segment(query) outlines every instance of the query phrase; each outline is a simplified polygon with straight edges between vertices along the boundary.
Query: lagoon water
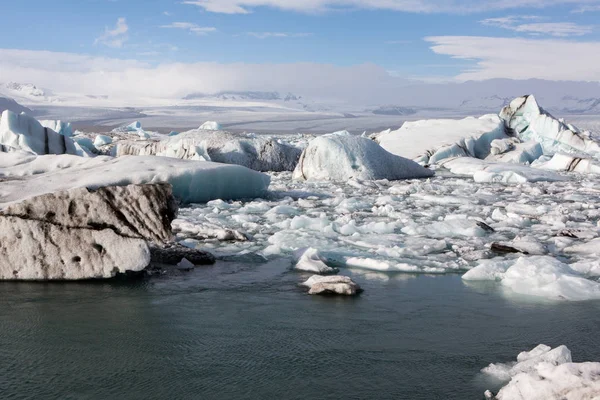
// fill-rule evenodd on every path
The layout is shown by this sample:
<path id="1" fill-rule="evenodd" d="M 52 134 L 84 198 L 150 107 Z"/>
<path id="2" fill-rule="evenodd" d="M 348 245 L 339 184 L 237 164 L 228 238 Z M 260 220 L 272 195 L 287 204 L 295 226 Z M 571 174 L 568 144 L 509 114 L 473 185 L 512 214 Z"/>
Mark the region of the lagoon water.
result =
<path id="1" fill-rule="evenodd" d="M 600 360 L 600 302 L 539 302 L 507 295 L 494 284 L 466 285 L 458 275 L 429 276 L 352 273 L 354 278 L 366 291 L 358 298 L 310 297 L 296 284 L 309 276 L 291 271 L 286 259 L 263 264 L 223 262 L 211 267 L 134 282 L 84 283 L 0 283 L 0 398 L 5 399 L 420 399 L 482 399 L 485 388 L 498 389 L 478 373 L 491 362 L 513 361 L 518 353 L 543 343 L 553 346 L 565 344 L 572 350 L 575 361 Z"/>

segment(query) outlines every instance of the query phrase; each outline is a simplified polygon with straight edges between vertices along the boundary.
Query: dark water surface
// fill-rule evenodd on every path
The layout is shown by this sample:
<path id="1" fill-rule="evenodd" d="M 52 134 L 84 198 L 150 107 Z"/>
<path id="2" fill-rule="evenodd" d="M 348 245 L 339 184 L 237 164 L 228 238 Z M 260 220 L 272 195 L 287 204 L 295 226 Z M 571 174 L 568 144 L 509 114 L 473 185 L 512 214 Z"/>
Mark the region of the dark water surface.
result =
<path id="1" fill-rule="evenodd" d="M 0 399 L 448 399 L 481 399 L 487 384 L 477 373 L 489 363 L 514 360 L 519 352 L 543 343 L 553 346 L 565 344 L 573 351 L 575 361 L 600 360 L 600 302 L 542 303 L 507 297 L 494 285 L 468 286 L 458 276 L 354 275 L 366 291 L 359 299 L 310 297 L 295 285 L 308 275 L 289 272 L 287 263 L 280 261 L 261 265 L 226 263 L 180 275 L 135 282 L 56 284 L 0 283 Z"/>

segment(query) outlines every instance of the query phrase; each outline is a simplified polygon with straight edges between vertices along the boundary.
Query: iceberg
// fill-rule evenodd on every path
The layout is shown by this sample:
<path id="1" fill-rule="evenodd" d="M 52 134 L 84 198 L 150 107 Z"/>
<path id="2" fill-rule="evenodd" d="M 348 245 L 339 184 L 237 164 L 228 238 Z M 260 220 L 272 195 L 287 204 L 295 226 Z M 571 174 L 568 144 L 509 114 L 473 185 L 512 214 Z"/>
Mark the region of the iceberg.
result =
<path id="1" fill-rule="evenodd" d="M 353 296 L 359 294 L 362 290 L 359 285 L 353 282 L 351 278 L 344 276 L 324 276 L 314 275 L 301 285 L 309 288 L 309 294 L 314 295 L 329 295 L 327 294 Z"/>
<path id="2" fill-rule="evenodd" d="M 184 159 L 213 161 L 228 164 L 240 165 L 258 171 L 293 171 L 297 163 L 301 153 L 300 149 L 274 139 L 258 137 L 254 138 L 244 137 L 221 131 L 208 132 L 200 130 L 192 130 L 167 139 L 162 141 L 146 142 L 141 141 L 133 142 L 119 141 L 114 154 L 118 157 L 126 155 L 151 155 Z"/>
<path id="3" fill-rule="evenodd" d="M 473 177 L 475 182 L 521 183 L 532 182 L 547 182 L 562 181 L 567 179 L 551 171 L 545 171 L 527 166 L 522 165 L 498 162 L 486 161 L 474 158 L 458 158 L 445 160 L 441 165 L 454 174 Z"/>
<path id="4" fill-rule="evenodd" d="M 96 148 L 112 144 L 112 139 L 110 136 L 104 135 L 97 135 L 92 145 Z"/>
<path id="5" fill-rule="evenodd" d="M 587 174 L 600 174 L 600 162 L 589 158 L 583 158 L 570 155 L 557 153 L 549 161 L 536 164 L 537 168 L 554 171 L 571 172 L 575 172 Z"/>
<path id="6" fill-rule="evenodd" d="M 479 118 L 469 117 L 461 120 L 441 119 L 405 122 L 400 129 L 393 131 L 385 131 L 375 136 L 375 140 L 386 150 L 393 154 L 415 160 L 425 164 L 432 164 L 446 158 L 461 156 L 474 157 L 483 159 L 489 155 L 492 141 L 507 138 L 503 122 L 497 115 L 489 114 Z"/>
<path id="7" fill-rule="evenodd" d="M 265 194 L 270 182 L 269 176 L 240 166 L 147 156 L 128 156 L 117 158 L 102 156 L 88 158 L 66 155 L 33 156 L 21 153 L 9 153 L 0 159 L 0 178 L 6 178 L 0 184 L 0 205 L 20 200 L 27 197 L 80 187 L 86 187 L 92 189 L 108 186 L 153 183 L 171 183 L 174 196 L 183 203 L 201 203 L 216 199 L 235 199 L 260 197 Z"/>
<path id="8" fill-rule="evenodd" d="M 221 126 L 218 122 L 212 121 L 206 121 L 206 122 L 202 124 L 199 128 L 199 130 L 219 131 L 223 129 L 222 128 Z"/>
<path id="9" fill-rule="evenodd" d="M 67 154 L 83 156 L 86 155 L 85 151 L 69 137 L 59 134 L 52 129 L 44 126 L 35 119 L 23 113 L 18 114 L 5 110 L 0 118 L 0 144 L 12 148 L 39 155 L 52 154 Z"/>
<path id="10" fill-rule="evenodd" d="M 170 185 L 160 184 L 156 185 L 131 185 L 123 187 L 107 187 L 92 191 L 85 188 L 80 188 L 33 197 L 5 206 L 0 212 L 0 280 L 71 280 L 112 278 L 119 273 L 142 271 L 150 263 L 151 257 L 148 241 L 159 245 L 172 239 L 171 223 L 175 216 L 177 207 L 171 193 Z"/>
<path id="11" fill-rule="evenodd" d="M 530 257 L 522 257 L 515 260 L 493 260 L 485 261 L 462 276 L 464 281 L 479 281 L 484 280 L 500 281 L 502 286 L 517 294 L 540 297 L 553 300 L 581 301 L 595 299 L 600 299 L 600 283 L 587 279 L 568 265 L 555 258 L 547 256 L 534 256 Z"/>
<path id="12" fill-rule="evenodd" d="M 314 180 L 332 180 L 343 181 L 351 179 L 372 180 L 379 180 L 383 179 L 394 180 L 431 177 L 435 174 L 430 170 L 410 160 L 395 155 L 388 152 L 372 140 L 363 137 L 344 135 L 326 135 L 312 140 L 302 154 L 293 175 L 293 179 Z"/>
<path id="13" fill-rule="evenodd" d="M 71 137 L 73 136 L 73 131 L 71 123 L 60 121 L 62 120 L 39 120 L 40 124 L 44 127 L 49 128 L 58 133 L 64 136 Z"/>
<path id="14" fill-rule="evenodd" d="M 587 135 L 571 125 L 568 125 L 554 117 L 539 106 L 534 96 L 528 95 L 515 99 L 500 112 L 500 117 L 503 121 L 510 135 L 518 137 L 523 141 L 535 141 L 541 144 L 545 154 L 552 155 L 558 152 L 575 153 L 584 153 L 591 156 L 600 154 L 600 144 Z"/>
<path id="15" fill-rule="evenodd" d="M 482 370 L 483 374 L 501 381 L 509 381 L 494 397 L 491 391 L 486 391 L 485 398 L 489 400 L 568 400 L 597 399 L 600 394 L 600 363 L 595 362 L 573 363 L 571 352 L 565 345 L 554 348 L 541 344 L 529 352 L 523 352 L 518 355 L 516 362 L 504 364 L 491 364 Z"/>
<path id="16" fill-rule="evenodd" d="M 295 266 L 295 270 L 310 272 L 315 273 L 320 275 L 333 274 L 337 273 L 339 270 L 336 268 L 332 268 L 325 264 L 325 258 L 320 255 L 317 249 L 311 248 L 300 251 L 300 255 Z"/>

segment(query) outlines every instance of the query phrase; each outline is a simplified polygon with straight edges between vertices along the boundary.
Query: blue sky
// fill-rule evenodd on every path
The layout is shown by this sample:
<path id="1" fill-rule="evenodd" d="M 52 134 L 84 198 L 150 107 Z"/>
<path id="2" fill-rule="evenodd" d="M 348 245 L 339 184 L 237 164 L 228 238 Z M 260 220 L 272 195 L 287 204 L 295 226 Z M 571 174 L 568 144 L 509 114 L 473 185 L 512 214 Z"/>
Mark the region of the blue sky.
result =
<path id="1" fill-rule="evenodd" d="M 63 68 L 79 70 L 98 69 L 108 59 L 119 65 L 121 59 L 136 60 L 138 68 L 150 69 L 167 64 L 217 63 L 230 66 L 236 63 L 270 65 L 309 63 L 347 67 L 370 64 L 398 79 L 419 79 L 430 81 L 505 78 L 524 79 L 540 76 L 545 79 L 600 80 L 595 53 L 600 53 L 600 29 L 596 22 L 600 14 L 600 0 L 281 0 L 30 0 L 9 2 L 3 5 L 3 22 L 0 26 L 1 48 L 27 50 L 26 62 L 38 56 L 40 67 L 46 71 L 41 51 L 90 56 L 94 58 L 63 61 Z M 10 53 L 15 65 L 9 67 L 7 59 L 0 71 L 9 76 L 24 64 L 14 53 Z M 554 65 L 552 52 L 562 52 L 569 63 Z M 572 67 L 572 62 L 589 64 L 584 70 Z M 23 76 L 22 68 L 13 75 Z"/>
<path id="2" fill-rule="evenodd" d="M 9 48 L 92 54 L 120 58 L 131 58 L 153 62 L 212 62 L 279 63 L 310 62 L 346 65 L 374 63 L 403 76 L 453 76 L 470 63 L 434 53 L 424 38 L 432 36 L 466 36 L 552 38 L 552 33 L 518 32 L 515 27 L 531 23 L 552 28 L 549 24 L 568 23 L 589 28 L 561 37 L 568 40 L 581 41 L 598 40 L 599 32 L 595 25 L 600 12 L 572 12 L 584 7 L 593 8 L 595 2 L 569 2 L 547 7 L 518 7 L 456 15 L 447 10 L 440 13 L 405 12 L 386 9 L 357 9 L 354 4 L 343 10 L 329 11 L 307 6 L 298 11 L 261 6 L 247 8 L 248 14 L 230 14 L 210 12 L 201 6 L 168 0 L 56 0 L 10 1 L 2 7 L 4 16 L 0 31 L 5 47 Z M 124 18 L 128 29 L 121 42 L 96 42 L 106 29 L 114 30 L 119 18 Z M 499 23 L 486 25 L 480 21 L 524 15 L 532 18 L 516 21 L 508 28 Z M 176 23 L 193 24 L 198 27 L 215 29 L 199 34 L 183 28 L 161 28 Z M 215 0 L 226 5 L 229 0 Z"/>

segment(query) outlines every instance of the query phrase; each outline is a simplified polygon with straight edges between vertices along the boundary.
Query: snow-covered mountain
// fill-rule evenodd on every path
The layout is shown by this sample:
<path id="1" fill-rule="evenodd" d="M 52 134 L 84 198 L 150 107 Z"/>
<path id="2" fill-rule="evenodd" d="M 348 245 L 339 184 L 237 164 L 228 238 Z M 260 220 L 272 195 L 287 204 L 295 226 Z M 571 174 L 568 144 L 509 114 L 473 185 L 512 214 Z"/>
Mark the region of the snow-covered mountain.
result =
<path id="1" fill-rule="evenodd" d="M 60 99 L 49 91 L 38 87 L 31 83 L 25 83 L 9 82 L 7 83 L 0 83 L 0 96 L 13 99 L 16 101 L 26 104 L 55 103 L 60 102 Z"/>
<path id="2" fill-rule="evenodd" d="M 18 103 L 14 100 L 10 98 L 4 97 L 0 97 L 0 114 L 6 110 L 13 111 L 11 112 L 18 113 L 25 112 L 32 115 L 32 111 L 28 108 Z"/>

